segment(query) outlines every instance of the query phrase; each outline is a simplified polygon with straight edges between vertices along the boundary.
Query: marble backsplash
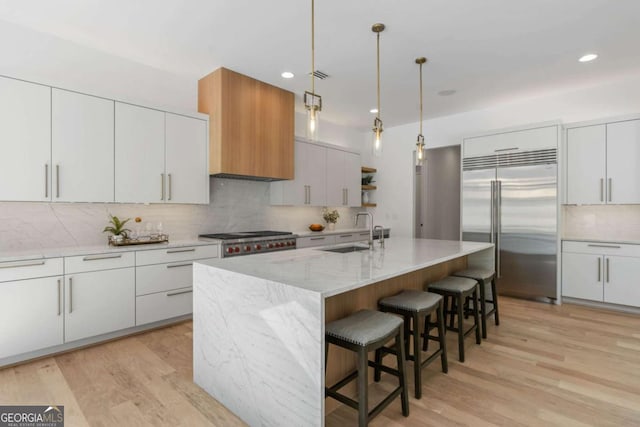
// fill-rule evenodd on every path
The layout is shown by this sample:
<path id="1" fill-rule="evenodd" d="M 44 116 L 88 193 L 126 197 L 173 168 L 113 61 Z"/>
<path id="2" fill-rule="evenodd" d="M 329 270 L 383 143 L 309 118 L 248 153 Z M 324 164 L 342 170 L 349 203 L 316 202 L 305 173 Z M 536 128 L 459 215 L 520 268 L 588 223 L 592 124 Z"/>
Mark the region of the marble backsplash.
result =
<path id="1" fill-rule="evenodd" d="M 574 206 L 562 206 L 563 212 L 563 230 L 562 237 L 566 239 L 581 239 L 635 241 L 640 241 L 640 205 L 604 205 Z"/>
<path id="2" fill-rule="evenodd" d="M 155 227 L 159 221 L 172 241 L 194 239 L 201 233 L 267 229 L 290 231 L 307 230 L 307 226 L 312 222 L 323 223 L 320 207 L 269 206 L 269 183 L 262 182 L 215 178 L 211 177 L 210 185 L 210 205 L 162 205 L 80 203 L 42 203 L 0 202 L 0 252 L 105 244 L 107 236 L 101 232 L 108 220 L 108 213 L 126 218 L 141 217 L 143 230 L 148 222 Z M 353 228 L 353 217 L 361 208 L 337 208 L 341 216 L 335 229 Z"/>

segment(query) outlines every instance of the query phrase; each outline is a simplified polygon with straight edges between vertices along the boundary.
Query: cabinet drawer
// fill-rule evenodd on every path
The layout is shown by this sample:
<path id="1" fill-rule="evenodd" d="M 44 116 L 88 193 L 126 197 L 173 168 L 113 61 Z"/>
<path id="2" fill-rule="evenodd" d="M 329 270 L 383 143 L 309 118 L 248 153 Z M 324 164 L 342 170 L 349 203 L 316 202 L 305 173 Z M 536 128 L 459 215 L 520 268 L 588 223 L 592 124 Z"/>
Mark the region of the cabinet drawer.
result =
<path id="1" fill-rule="evenodd" d="M 326 235 L 324 236 L 313 236 L 298 238 L 296 241 L 296 248 L 302 248 L 319 246 L 323 246 L 335 244 L 335 235 Z"/>
<path id="2" fill-rule="evenodd" d="M 359 240 L 358 235 L 358 233 L 344 233 L 346 234 L 342 234 L 334 236 L 335 238 L 335 243 L 344 243 L 357 241 Z"/>
<path id="3" fill-rule="evenodd" d="M 18 261 L 0 262 L 0 282 L 19 280 L 42 277 L 63 275 L 63 258 L 41 259 L 22 260 Z"/>
<path id="4" fill-rule="evenodd" d="M 209 258 L 217 258 L 219 255 L 219 245 L 206 245 L 202 246 L 179 247 L 142 251 L 136 251 L 136 263 L 138 266 L 191 260 Z"/>
<path id="5" fill-rule="evenodd" d="M 563 252 L 567 252 L 604 255 L 612 256 L 616 255 L 621 256 L 629 256 L 640 257 L 640 245 L 599 242 L 589 242 L 567 241 L 563 241 L 562 246 Z"/>
<path id="6" fill-rule="evenodd" d="M 93 271 L 105 270 L 119 268 L 133 267 L 135 264 L 135 257 L 133 252 L 119 252 L 117 253 L 106 253 L 69 257 L 65 257 L 64 261 L 65 265 L 65 274 L 69 274 Z"/>
<path id="7" fill-rule="evenodd" d="M 162 292 L 136 297 L 136 325 L 141 325 L 192 313 L 193 301 L 193 291 L 191 286 L 186 288 L 178 289 L 172 291 Z"/>
<path id="8" fill-rule="evenodd" d="M 159 292 L 173 290 L 180 288 L 191 287 L 193 284 L 193 261 L 184 261 L 180 262 L 142 266 L 136 268 L 136 295 L 139 296 Z"/>

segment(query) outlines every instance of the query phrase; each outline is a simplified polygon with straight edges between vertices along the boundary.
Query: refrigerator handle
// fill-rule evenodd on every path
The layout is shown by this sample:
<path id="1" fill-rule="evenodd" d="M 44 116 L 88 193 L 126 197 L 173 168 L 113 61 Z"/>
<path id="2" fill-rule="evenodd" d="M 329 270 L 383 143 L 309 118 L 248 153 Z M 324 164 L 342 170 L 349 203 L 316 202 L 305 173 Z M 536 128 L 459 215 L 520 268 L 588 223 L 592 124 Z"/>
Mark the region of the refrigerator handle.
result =
<path id="1" fill-rule="evenodd" d="M 502 205 L 501 196 L 501 183 L 502 183 L 499 179 L 496 183 L 496 227 L 495 225 L 496 231 L 496 277 L 499 278 L 501 277 L 501 261 L 500 257 L 501 247 L 501 203 Z"/>
<path id="2" fill-rule="evenodd" d="M 491 186 L 490 209 L 490 243 L 495 244 L 495 229 L 494 225 L 495 219 L 495 202 L 496 198 L 495 191 L 495 187 L 496 181 L 491 180 Z"/>

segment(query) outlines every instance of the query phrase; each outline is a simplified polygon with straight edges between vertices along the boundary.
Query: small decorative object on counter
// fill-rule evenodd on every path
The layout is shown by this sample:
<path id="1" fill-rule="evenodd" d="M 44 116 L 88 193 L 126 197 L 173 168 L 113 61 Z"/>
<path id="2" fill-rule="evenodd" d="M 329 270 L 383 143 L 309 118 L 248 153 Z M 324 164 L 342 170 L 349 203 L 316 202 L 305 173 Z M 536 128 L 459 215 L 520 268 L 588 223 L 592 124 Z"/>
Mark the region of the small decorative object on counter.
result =
<path id="1" fill-rule="evenodd" d="M 121 220 L 116 216 L 109 215 L 109 225 L 104 228 L 103 232 L 108 232 L 112 234 L 108 237 L 108 244 L 114 246 L 139 245 L 142 244 L 163 243 L 168 242 L 168 235 L 162 233 L 162 226 L 160 222 L 157 228 L 158 232 L 152 235 L 148 233 L 145 235 L 141 233 L 139 225 L 135 231 L 124 228 L 125 224 L 131 219 L 129 218 Z M 136 217 L 134 222 L 139 223 L 143 220 L 139 217 Z"/>
<path id="2" fill-rule="evenodd" d="M 309 224 L 309 229 L 312 231 L 316 232 L 323 231 L 325 227 L 321 224 L 311 224 L 310 226 Z"/>
<path id="3" fill-rule="evenodd" d="M 334 230 L 338 219 L 340 216 L 337 210 L 331 210 L 331 211 L 326 208 L 323 211 L 323 219 L 327 222 L 329 231 L 330 230 Z"/>

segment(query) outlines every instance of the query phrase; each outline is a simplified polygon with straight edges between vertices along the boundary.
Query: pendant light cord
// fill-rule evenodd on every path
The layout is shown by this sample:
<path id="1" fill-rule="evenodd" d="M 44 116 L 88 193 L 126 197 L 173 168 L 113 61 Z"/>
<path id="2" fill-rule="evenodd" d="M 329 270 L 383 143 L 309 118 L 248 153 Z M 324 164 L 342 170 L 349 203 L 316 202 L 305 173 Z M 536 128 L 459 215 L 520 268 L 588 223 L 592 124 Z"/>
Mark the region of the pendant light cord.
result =
<path id="1" fill-rule="evenodd" d="M 419 65 L 420 74 L 419 78 L 420 86 L 420 134 L 421 136 L 423 132 L 423 91 L 422 72 L 422 68 L 423 64 L 421 62 Z"/>
<path id="2" fill-rule="evenodd" d="M 315 103 L 315 44 L 315 15 L 314 11 L 315 9 L 314 4 L 314 0 L 312 0 L 311 23 L 311 50 L 312 54 L 311 63 L 312 67 L 311 74 L 311 80 L 312 94 L 314 98 L 313 102 Z"/>
<path id="3" fill-rule="evenodd" d="M 380 32 L 377 32 L 377 107 L 378 111 L 377 116 L 379 120 L 381 114 L 380 107 L 380 52 Z"/>

